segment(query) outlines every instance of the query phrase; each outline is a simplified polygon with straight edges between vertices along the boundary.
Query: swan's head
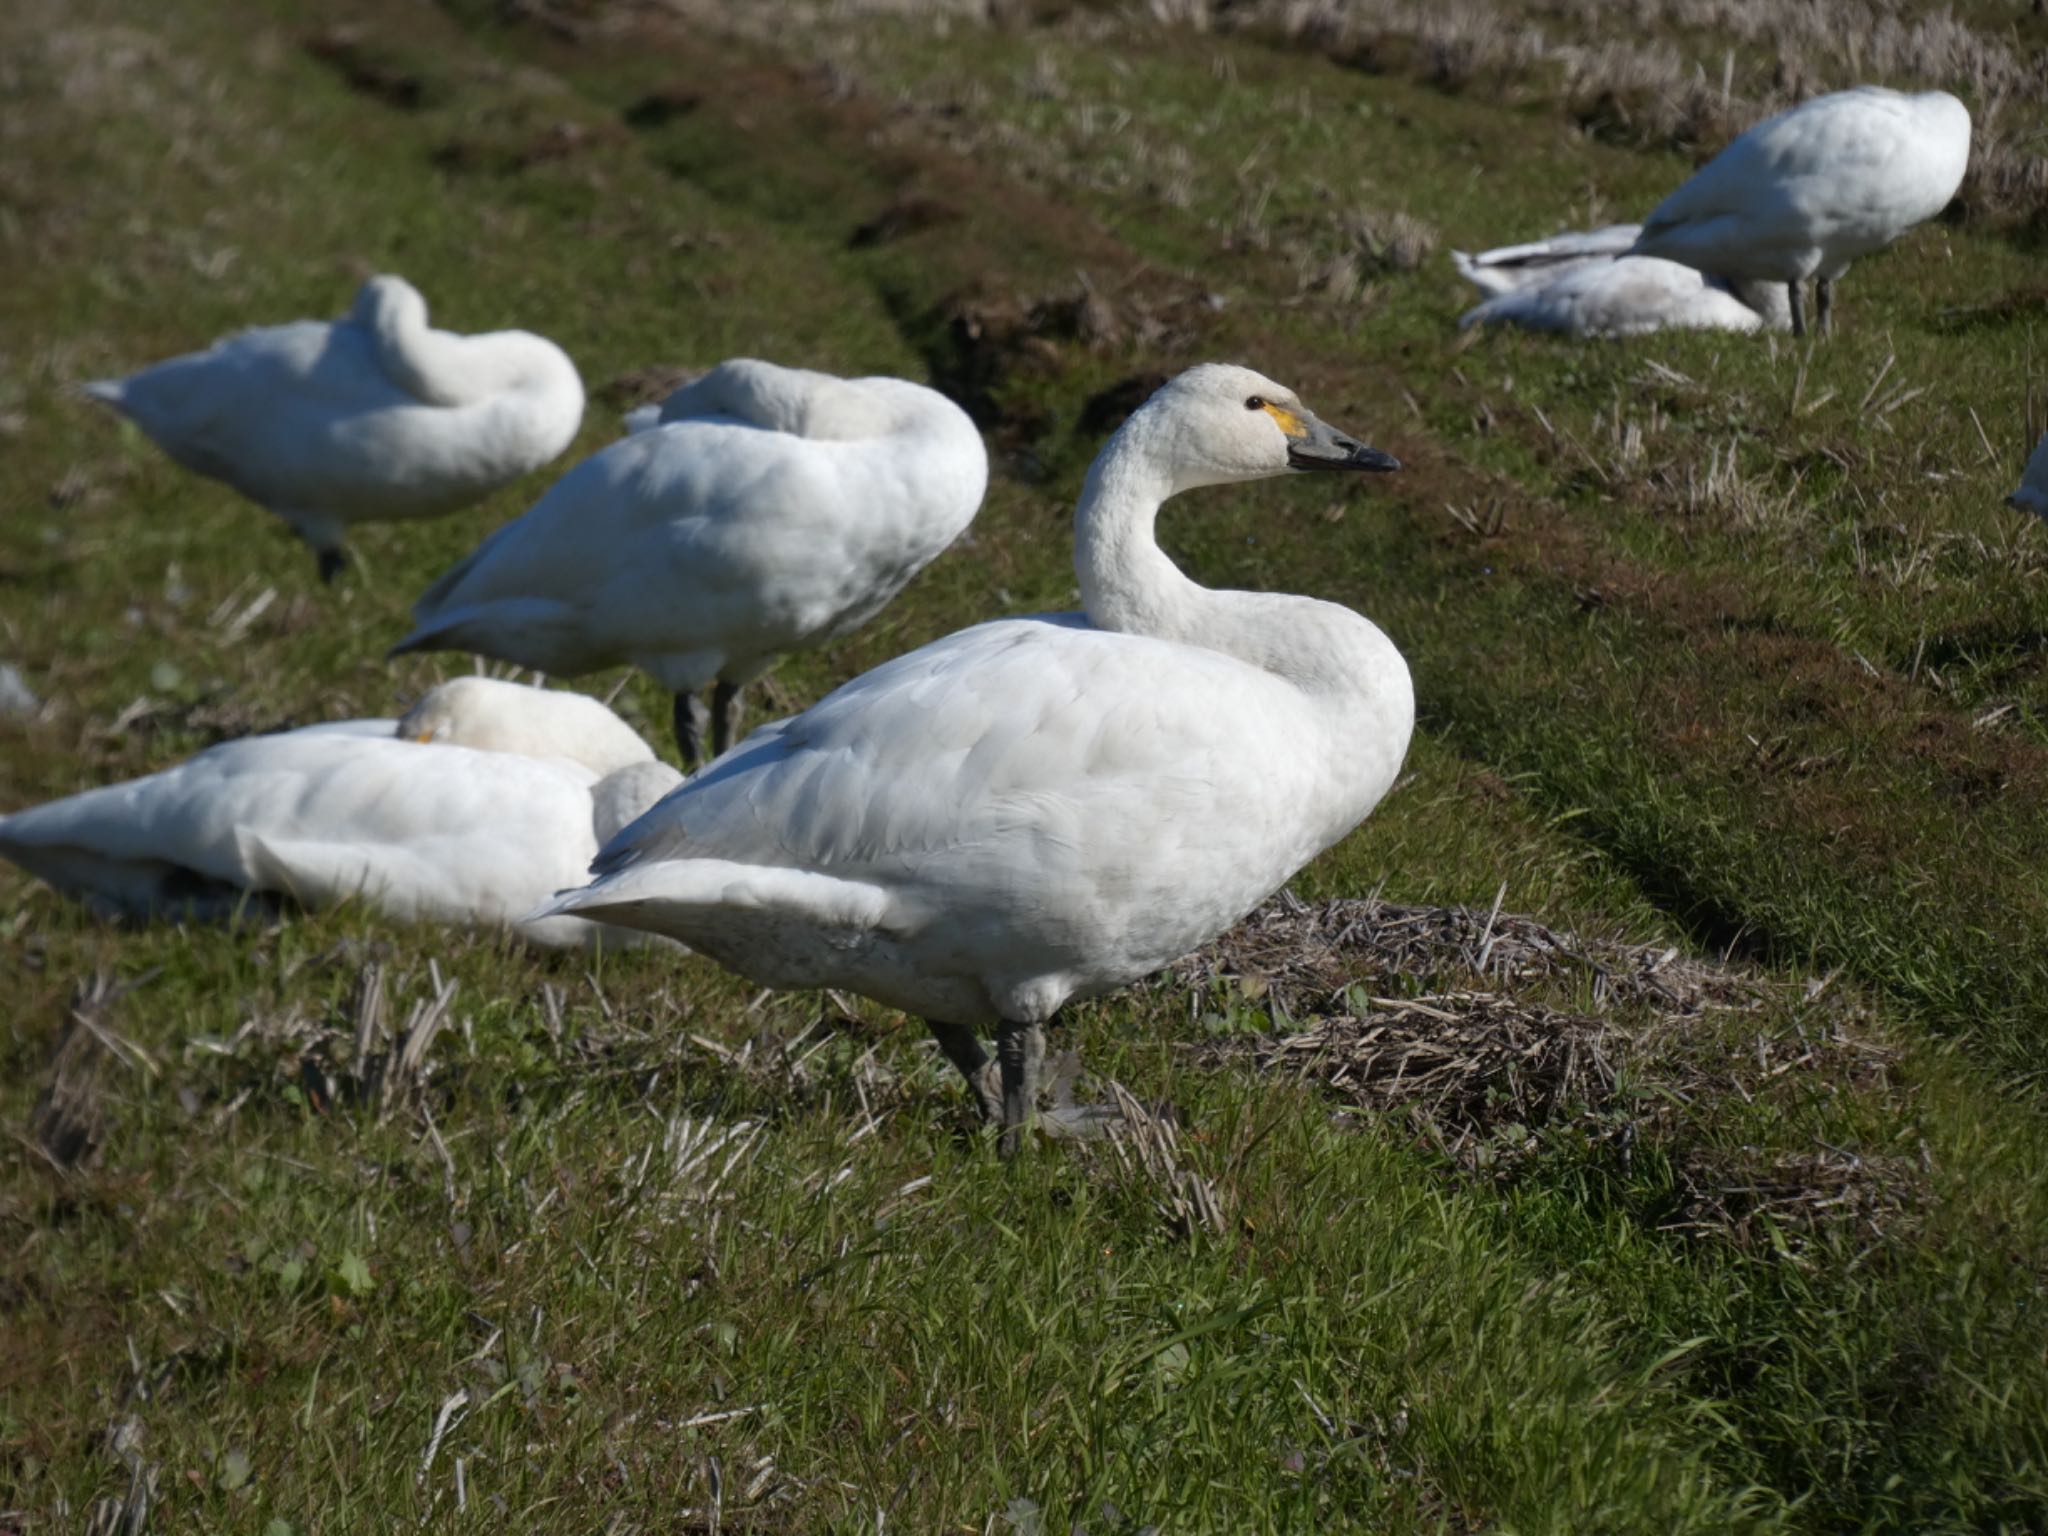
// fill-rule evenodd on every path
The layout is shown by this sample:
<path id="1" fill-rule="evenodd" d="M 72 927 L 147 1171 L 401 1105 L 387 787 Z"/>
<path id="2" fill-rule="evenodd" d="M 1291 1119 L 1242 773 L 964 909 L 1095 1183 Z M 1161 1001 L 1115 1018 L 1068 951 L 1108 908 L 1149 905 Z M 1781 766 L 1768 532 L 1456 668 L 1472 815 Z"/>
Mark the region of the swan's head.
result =
<path id="1" fill-rule="evenodd" d="M 1250 369 L 1229 364 L 1202 364 L 1184 371 L 1158 390 L 1128 421 L 1120 434 L 1131 434 L 1171 475 L 1174 491 L 1267 478 L 1292 471 L 1389 471 L 1399 468 L 1398 460 L 1328 425 L 1306 408 L 1292 390 Z"/>
<path id="2" fill-rule="evenodd" d="M 647 743 L 603 704 L 585 695 L 472 676 L 453 679 L 431 689 L 399 721 L 396 733 L 401 739 L 578 762 L 600 776 L 654 758 Z"/>

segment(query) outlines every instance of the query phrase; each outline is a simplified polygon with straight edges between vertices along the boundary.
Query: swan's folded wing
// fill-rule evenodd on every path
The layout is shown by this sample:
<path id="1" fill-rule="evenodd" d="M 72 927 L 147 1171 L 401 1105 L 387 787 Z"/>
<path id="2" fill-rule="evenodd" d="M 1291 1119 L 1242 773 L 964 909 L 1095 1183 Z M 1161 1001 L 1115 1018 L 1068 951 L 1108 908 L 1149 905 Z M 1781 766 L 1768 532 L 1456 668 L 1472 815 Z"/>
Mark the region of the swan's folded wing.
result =
<path id="1" fill-rule="evenodd" d="M 1291 856 L 1295 837 L 1258 826 L 1260 804 L 1286 800 L 1294 754 L 1270 749 L 1299 732 L 1283 685 L 1221 653 L 1093 629 L 1075 614 L 991 623 L 948 637 L 855 679 L 799 717 L 763 728 L 629 826 L 602 851 L 594 869 L 610 878 L 675 859 L 786 869 L 888 889 L 897 905 L 943 899 L 947 889 L 1009 890 L 1021 904 L 1126 883 L 1173 866 L 1175 849 L 1194 842 L 1227 859 L 1236 843 L 1275 843 L 1273 858 Z"/>
<path id="2" fill-rule="evenodd" d="M 834 550 L 873 521 L 865 501 L 849 505 L 853 472 L 834 447 L 728 424 L 694 421 L 639 432 L 613 443 L 570 471 L 524 516 L 494 532 L 474 553 L 430 586 L 414 606 L 415 630 L 395 649 L 472 648 L 551 671 L 573 673 L 627 658 L 629 640 L 637 652 L 688 651 L 711 635 L 732 639 L 784 621 L 762 595 L 794 584 L 815 565 L 822 579 L 844 575 Z"/>

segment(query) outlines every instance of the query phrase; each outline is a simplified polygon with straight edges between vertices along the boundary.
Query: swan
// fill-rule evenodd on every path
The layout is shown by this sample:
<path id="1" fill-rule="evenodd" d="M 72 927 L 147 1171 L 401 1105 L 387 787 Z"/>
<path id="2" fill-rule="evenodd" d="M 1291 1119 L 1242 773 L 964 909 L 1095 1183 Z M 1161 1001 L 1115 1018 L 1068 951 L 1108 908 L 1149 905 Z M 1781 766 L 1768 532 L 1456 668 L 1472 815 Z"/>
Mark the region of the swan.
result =
<path id="1" fill-rule="evenodd" d="M 526 515 L 500 529 L 428 589 L 414 607 L 415 630 L 392 651 L 466 649 L 552 674 L 575 675 L 629 661 L 652 675 L 675 696 L 675 727 L 686 769 L 703 755 L 696 692 L 713 684 L 712 752 L 724 752 L 737 728 L 742 690 L 788 650 L 825 643 L 869 620 L 969 524 L 979 507 L 989 473 L 985 446 L 967 414 L 935 390 L 894 378 L 845 378 L 738 358 L 681 387 L 662 404 L 659 425 L 632 432 L 568 472 Z"/>
<path id="2" fill-rule="evenodd" d="M 1459 320 L 1461 329 L 1478 324 L 1509 323 L 1533 330 L 1580 336 L 1627 336 L 1673 329 L 1715 329 L 1746 332 L 1763 328 L 1784 329 L 1790 321 L 1783 287 L 1716 277 L 1667 260 L 1626 254 L 1640 233 L 1640 226 L 1624 224 L 1481 252 L 1451 252 L 1458 271 L 1487 297 Z"/>
<path id="3" fill-rule="evenodd" d="M 681 780 L 634 731 L 593 698 L 481 678 L 461 678 L 432 689 L 403 718 L 339 721 L 222 743 L 173 768 L 0 817 L 0 854 L 68 894 L 130 917 L 170 912 L 225 917 L 250 896 L 288 897 L 314 909 L 358 895 L 399 920 L 512 927 L 539 944 L 564 946 L 593 936 L 584 923 L 525 921 L 536 902 L 582 874 L 599 847 Z"/>
<path id="4" fill-rule="evenodd" d="M 2027 511 L 2048 520 L 2048 433 L 2044 433 L 2034 448 L 2024 469 L 2020 486 L 2007 498 L 2007 504 L 2017 510 Z"/>
<path id="5" fill-rule="evenodd" d="M 1961 185 L 1970 149 L 1971 121 L 1964 104 L 1946 92 L 1904 93 L 1870 85 L 1812 99 L 1748 129 L 1663 201 L 1646 221 L 1631 254 L 1660 257 L 1720 275 L 1786 284 L 1794 335 L 1806 331 L 1800 285 L 1815 277 L 1818 329 L 1829 332 L 1833 284 L 1855 259 L 1885 247 L 1909 228 L 1941 213 Z"/>
<path id="6" fill-rule="evenodd" d="M 304 321 L 243 331 L 199 352 L 167 360 L 127 377 L 86 383 L 81 391 L 128 417 L 180 466 L 222 481 L 284 519 L 314 551 L 322 580 L 332 581 L 347 564 L 341 541 L 353 522 L 432 517 L 470 504 L 561 454 L 578 432 L 584 404 L 583 384 L 571 360 L 553 343 L 523 330 L 464 336 L 429 328 L 423 296 L 401 277 L 380 274 L 363 283 L 348 314 L 335 322 Z"/>
<path id="7" fill-rule="evenodd" d="M 1351 610 L 1307 597 L 1205 589 L 1184 576 L 1153 539 L 1160 504 L 1182 491 L 1306 470 L 1395 470 L 1397 462 L 1318 421 L 1288 389 L 1243 367 L 1205 363 L 1169 381 L 1109 440 L 1088 473 L 1076 515 L 1076 564 L 1085 611 L 996 621 L 960 631 L 858 676 L 800 715 L 764 726 L 663 800 L 601 850 L 592 884 L 556 895 L 535 916 L 576 915 L 672 936 L 771 988 L 842 987 L 923 1017 L 1012 1153 L 1040 1089 L 1045 1026 L 1065 1003 L 1113 991 L 1211 940 L 1364 818 L 1392 785 L 1411 733 L 1415 705 L 1407 666 L 1385 634 Z M 1101 1112 L 1067 1104 L 1044 1120 L 1052 1133 L 1087 1134 Z M 992 1025 L 998 1054 L 990 1063 L 977 1032 Z"/>

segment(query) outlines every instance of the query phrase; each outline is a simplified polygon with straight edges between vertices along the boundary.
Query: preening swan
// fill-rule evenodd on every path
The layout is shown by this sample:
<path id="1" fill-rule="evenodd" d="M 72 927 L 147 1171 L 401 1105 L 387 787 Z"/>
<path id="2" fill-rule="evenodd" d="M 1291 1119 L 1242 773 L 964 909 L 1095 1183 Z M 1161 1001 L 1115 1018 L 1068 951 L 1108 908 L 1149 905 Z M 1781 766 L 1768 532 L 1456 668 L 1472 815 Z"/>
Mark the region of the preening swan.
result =
<path id="1" fill-rule="evenodd" d="M 1540 331 L 1592 337 L 1627 336 L 1674 329 L 1717 329 L 1743 332 L 1789 326 L 1789 310 L 1782 285 L 1720 278 L 1663 259 L 1626 255 L 1640 233 L 1640 225 L 1619 225 L 1471 254 L 1452 251 L 1457 271 L 1489 297 L 1460 318 L 1460 327 L 1502 322 Z"/>
<path id="2" fill-rule="evenodd" d="M 712 751 L 726 750 L 738 724 L 741 690 L 786 651 L 822 643 L 867 622 L 966 527 L 978 510 L 987 481 L 986 448 L 967 414 L 934 390 L 893 378 L 844 379 L 745 359 L 727 361 L 666 399 L 658 426 L 636 431 L 576 466 L 521 518 L 499 530 L 430 587 L 414 607 L 415 630 L 394 651 L 463 649 L 565 677 L 628 662 L 650 673 L 675 696 L 675 724 L 686 768 L 702 755 L 696 692 L 714 684 Z"/>
<path id="3" fill-rule="evenodd" d="M 69 894 L 129 915 L 226 915 L 249 896 L 288 897 L 316 909 L 357 895 L 400 920 L 513 927 L 540 944 L 573 944 L 590 936 L 581 923 L 525 919 L 537 901 L 582 874 L 600 846 L 681 780 L 626 724 L 592 698 L 465 677 L 437 687 L 401 719 L 342 721 L 222 743 L 169 770 L 0 817 L 0 853 Z"/>
<path id="4" fill-rule="evenodd" d="M 1940 91 L 1913 94 L 1865 86 L 1816 98 L 1749 128 L 1659 205 L 1646 221 L 1632 253 L 1663 258 L 1727 277 L 1785 283 L 1794 335 L 1805 330 L 1800 284 L 1815 277 L 1818 327 L 1824 335 L 1830 328 L 1832 285 L 1854 260 L 1884 247 L 1909 228 L 1940 213 L 1959 188 L 1968 160 L 1971 130 L 1969 113 L 1956 97 Z"/>
<path id="5" fill-rule="evenodd" d="M 1330 429 L 1283 387 L 1243 367 L 1204 364 L 1174 378 L 1124 424 L 1091 466 L 1076 515 L 1076 564 L 1086 611 L 1001 621 L 963 630 L 857 677 L 799 716 L 763 727 L 608 843 L 593 868 L 600 878 L 543 906 L 536 916 L 575 914 L 678 937 L 764 985 L 786 988 L 841 986 L 924 1017 L 1012 1151 L 1038 1094 L 1046 1024 L 1065 1003 L 1120 988 L 1210 940 L 1362 820 L 1391 786 L 1412 731 L 1413 697 L 1406 664 L 1384 633 L 1348 609 L 1306 597 L 1204 589 L 1183 575 L 1153 540 L 1159 506 L 1178 492 L 1305 470 L 1394 470 L 1396 461 Z M 1046 1118 L 1053 1131 L 1083 1130 L 1090 1112 L 1065 1107 Z M 976 1034 L 994 1026 L 998 1061 L 991 1065 Z"/>
<path id="6" fill-rule="evenodd" d="M 2007 499 L 2009 505 L 2016 509 L 2030 512 L 2048 520 L 2048 432 L 2043 437 L 2038 441 L 2024 469 L 2021 484 Z"/>
<path id="7" fill-rule="evenodd" d="M 307 321 L 243 331 L 202 352 L 170 359 L 124 379 L 89 382 L 82 390 L 130 418 L 179 465 L 224 482 L 285 520 L 315 552 L 322 578 L 331 581 L 345 565 L 342 540 L 351 523 L 434 516 L 465 506 L 558 456 L 576 436 L 585 398 L 575 366 L 554 343 L 521 330 L 465 336 L 429 328 L 422 295 L 401 278 L 384 274 L 364 282 L 348 315 L 332 323 Z"/>

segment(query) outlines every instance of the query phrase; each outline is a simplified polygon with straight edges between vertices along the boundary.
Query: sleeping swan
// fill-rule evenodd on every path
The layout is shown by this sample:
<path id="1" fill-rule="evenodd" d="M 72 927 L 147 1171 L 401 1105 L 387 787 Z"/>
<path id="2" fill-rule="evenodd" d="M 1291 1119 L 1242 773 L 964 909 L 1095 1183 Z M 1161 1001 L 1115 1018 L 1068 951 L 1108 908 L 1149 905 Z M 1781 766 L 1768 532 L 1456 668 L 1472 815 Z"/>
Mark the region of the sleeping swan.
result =
<path id="1" fill-rule="evenodd" d="M 289 523 L 316 554 L 322 580 L 332 580 L 347 564 L 341 541 L 352 523 L 428 517 L 464 507 L 559 455 L 580 426 L 585 395 L 576 368 L 554 343 L 521 330 L 465 336 L 429 328 L 422 295 L 400 277 L 383 275 L 364 282 L 348 315 L 334 322 L 303 321 L 240 332 L 201 352 L 170 359 L 123 379 L 89 382 L 82 391 L 124 414 L 183 467 L 224 482 Z"/>
<path id="2" fill-rule="evenodd" d="M 358 896 L 396 920 L 513 927 L 541 945 L 573 944 L 589 936 L 582 923 L 524 920 L 536 901 L 581 875 L 599 846 L 680 780 L 621 719 L 588 697 L 472 677 L 438 685 L 400 720 L 353 720 L 225 742 L 162 772 L 0 817 L 0 853 L 65 892 L 124 915 L 229 915 L 248 897 L 286 897 L 315 909 Z"/>
<path id="3" fill-rule="evenodd" d="M 1283 387 L 1243 367 L 1204 364 L 1174 378 L 1124 424 L 1092 464 L 1076 514 L 1076 561 L 1085 611 L 992 622 L 956 633 L 857 677 L 799 716 L 762 727 L 610 841 L 593 867 L 600 879 L 541 906 L 536 917 L 576 915 L 674 936 L 766 986 L 846 988 L 923 1017 L 1012 1152 L 1038 1096 L 1046 1025 L 1065 1003 L 1118 989 L 1211 940 L 1367 815 L 1392 784 L 1410 737 L 1414 704 L 1407 667 L 1384 633 L 1347 608 L 1305 597 L 1205 589 L 1183 575 L 1153 540 L 1160 504 L 1182 491 L 1308 470 L 1394 470 L 1396 461 L 1329 428 Z M 1095 1123 L 1093 1111 L 1063 1105 L 1044 1120 L 1050 1131 L 1080 1133 Z M 987 1025 L 996 1031 L 996 1064 L 976 1036 Z"/>
<path id="4" fill-rule="evenodd" d="M 723 752 L 737 729 L 741 690 L 786 651 L 824 643 L 870 620 L 970 523 L 988 480 L 986 450 L 968 415 L 936 391 L 894 378 L 847 379 L 750 360 L 730 360 L 669 396 L 655 426 L 631 432 L 567 473 L 526 515 L 500 529 L 428 589 L 413 609 L 415 628 L 393 651 L 468 650 L 555 675 L 571 676 L 628 662 L 650 673 L 674 695 L 676 730 L 686 768 L 701 757 L 703 736 L 694 694 L 715 684 L 711 751 Z"/>
<path id="5" fill-rule="evenodd" d="M 1487 298 L 1460 318 L 1460 327 L 1500 323 L 1583 337 L 1618 337 L 1678 329 L 1716 329 L 1742 332 L 1787 328 L 1791 316 L 1783 287 L 1767 283 L 1746 283 L 1705 274 L 1675 262 L 1627 254 L 1640 233 L 1639 225 L 1616 225 L 1478 253 L 1451 252 L 1456 269 Z"/>

